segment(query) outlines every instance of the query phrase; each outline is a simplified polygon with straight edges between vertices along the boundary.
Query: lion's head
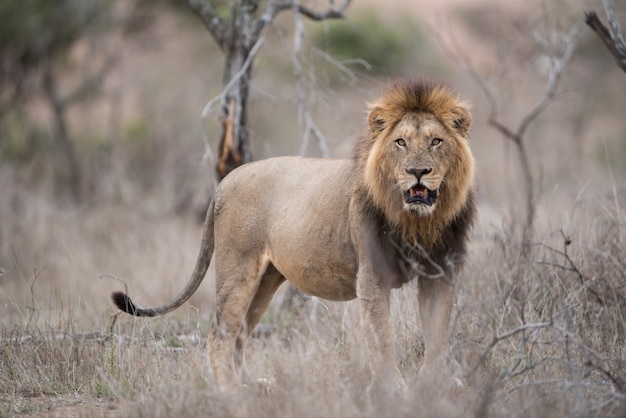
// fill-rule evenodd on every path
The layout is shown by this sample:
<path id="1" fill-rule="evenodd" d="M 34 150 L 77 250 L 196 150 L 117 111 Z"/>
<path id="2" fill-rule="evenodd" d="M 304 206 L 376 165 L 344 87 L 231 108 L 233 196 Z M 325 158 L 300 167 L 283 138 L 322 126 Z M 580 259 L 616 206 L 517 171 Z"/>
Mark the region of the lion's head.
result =
<path id="1" fill-rule="evenodd" d="M 378 99 L 369 104 L 368 131 L 358 142 L 355 157 L 362 181 L 360 189 L 387 220 L 404 238 L 412 241 L 418 236 L 423 243 L 436 241 L 440 229 L 449 224 L 464 207 L 474 182 L 474 160 L 468 144 L 471 116 L 467 104 L 452 90 L 443 84 L 412 80 L 405 80 L 391 84 Z"/>

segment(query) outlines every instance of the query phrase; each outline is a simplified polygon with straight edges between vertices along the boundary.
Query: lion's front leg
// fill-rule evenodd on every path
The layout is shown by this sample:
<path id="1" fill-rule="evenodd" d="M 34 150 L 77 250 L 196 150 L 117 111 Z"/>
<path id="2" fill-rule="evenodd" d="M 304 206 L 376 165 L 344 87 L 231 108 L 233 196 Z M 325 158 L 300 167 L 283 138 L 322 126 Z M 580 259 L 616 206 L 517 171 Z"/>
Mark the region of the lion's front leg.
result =
<path id="1" fill-rule="evenodd" d="M 430 379 L 441 377 L 441 371 L 448 369 L 445 363 L 449 353 L 449 323 L 454 301 L 454 289 L 451 278 L 447 277 L 440 279 L 419 278 L 419 286 L 418 301 L 425 345 L 425 353 L 423 362 L 419 375 Z"/>
<path id="2" fill-rule="evenodd" d="M 392 332 L 389 321 L 389 297 L 390 289 L 370 277 L 362 277 L 358 279 L 357 292 L 360 305 L 362 320 L 368 351 L 371 376 L 370 393 L 374 392 L 378 395 L 395 388 L 404 389 L 405 383 L 396 364 L 396 356 Z"/>

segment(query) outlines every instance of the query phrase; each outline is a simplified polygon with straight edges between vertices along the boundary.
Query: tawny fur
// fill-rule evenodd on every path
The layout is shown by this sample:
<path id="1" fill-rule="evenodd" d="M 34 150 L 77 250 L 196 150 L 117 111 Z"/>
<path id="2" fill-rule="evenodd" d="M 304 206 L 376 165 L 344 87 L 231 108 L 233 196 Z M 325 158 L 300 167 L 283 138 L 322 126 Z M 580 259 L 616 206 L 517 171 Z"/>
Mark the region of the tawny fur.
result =
<path id="1" fill-rule="evenodd" d="M 389 291 L 419 276 L 419 310 L 423 325 L 425 356 L 420 375 L 439 374 L 447 350 L 449 321 L 453 303 L 453 278 L 463 264 L 469 232 L 475 215 L 474 162 L 469 146 L 468 129 L 472 121 L 467 104 L 445 85 L 415 80 L 405 80 L 390 85 L 379 98 L 369 105 L 368 130 L 358 139 L 353 160 L 309 159 L 290 157 L 273 158 L 245 165 L 235 170 L 220 183 L 206 217 L 200 254 L 190 281 L 174 301 L 156 308 L 138 308 L 126 294 L 118 292 L 112 297 L 119 309 L 137 316 L 156 316 L 172 311 L 189 299 L 203 279 L 214 251 L 218 327 L 208 337 L 209 356 L 218 384 L 225 386 L 237 385 L 239 371 L 245 370 L 243 352 L 248 337 L 267 309 L 276 290 L 287 280 L 302 291 L 318 297 L 339 301 L 358 298 L 369 352 L 372 383 L 394 380 L 402 386 L 402 377 L 397 367 L 389 319 Z M 431 204 L 417 203 L 406 198 L 407 192 L 426 185 L 437 197 Z"/>

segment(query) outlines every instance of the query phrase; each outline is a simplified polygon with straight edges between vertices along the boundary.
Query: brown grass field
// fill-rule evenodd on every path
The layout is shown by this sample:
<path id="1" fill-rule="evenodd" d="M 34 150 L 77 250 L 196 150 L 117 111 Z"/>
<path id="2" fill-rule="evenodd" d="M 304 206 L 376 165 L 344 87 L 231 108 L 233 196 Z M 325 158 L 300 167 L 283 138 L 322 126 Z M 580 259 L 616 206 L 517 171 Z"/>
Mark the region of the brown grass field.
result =
<path id="1" fill-rule="evenodd" d="M 43 417 L 401 417 L 625 417 L 626 411 L 626 79 L 591 32 L 582 26 L 577 52 L 569 63 L 554 101 L 533 123 L 525 137 L 534 177 L 536 215 L 531 240 L 523 243 L 524 189 L 515 148 L 487 124 L 489 109 L 484 96 L 457 59 L 440 47 L 430 25 L 431 48 L 397 73 L 443 78 L 473 102 L 472 146 L 478 163 L 479 219 L 473 234 L 469 262 L 456 281 L 456 302 L 451 329 L 452 354 L 463 367 L 465 385 L 460 391 L 416 378 L 423 352 L 415 283 L 392 293 L 392 321 L 399 363 L 408 386 L 407 395 L 369 404 L 365 394 L 369 379 L 366 348 L 359 331 L 358 302 L 333 303 L 292 294 L 282 288 L 246 351 L 247 364 L 258 385 L 232 393 L 217 390 L 206 357 L 206 337 L 214 322 L 213 271 L 189 303 L 166 317 L 151 319 L 116 316 L 109 294 L 125 287 L 140 305 L 155 305 L 170 300 L 183 288 L 194 266 L 201 234 L 198 215 L 214 187 L 212 167 L 203 160 L 205 135 L 211 143 L 220 131 L 213 115 L 201 122 L 199 115 L 206 101 L 219 92 L 222 58 L 194 18 L 165 9 L 145 33 L 123 38 L 116 33 L 99 41 L 120 56 L 98 100 L 71 110 L 68 116 L 83 168 L 85 195 L 79 204 L 67 199 L 57 178 L 53 152 L 45 152 L 18 164 L 0 157 L 0 417 L 24 416 Z M 562 29 L 582 19 L 584 9 L 572 0 L 557 20 L 554 10 L 506 10 L 454 0 L 446 25 L 455 30 L 478 72 L 495 79 L 502 119 L 513 127 L 543 93 L 546 73 L 527 26 L 519 24 L 513 34 L 503 29 L 517 20 Z M 289 23 L 285 21 L 282 32 L 270 34 L 260 59 L 250 104 L 256 158 L 298 153 L 302 134 L 295 120 L 295 97 L 289 64 Z M 365 75 L 355 85 L 335 84 L 320 90 L 313 107 L 317 123 L 327 133 L 333 156 L 350 156 L 351 141 L 365 126 L 365 104 L 386 81 Z M 84 58 L 79 46 L 67 64 L 68 85 Z M 45 127 L 46 109 L 35 101 L 31 112 Z M 371 5 L 355 6 L 350 18 Z"/>

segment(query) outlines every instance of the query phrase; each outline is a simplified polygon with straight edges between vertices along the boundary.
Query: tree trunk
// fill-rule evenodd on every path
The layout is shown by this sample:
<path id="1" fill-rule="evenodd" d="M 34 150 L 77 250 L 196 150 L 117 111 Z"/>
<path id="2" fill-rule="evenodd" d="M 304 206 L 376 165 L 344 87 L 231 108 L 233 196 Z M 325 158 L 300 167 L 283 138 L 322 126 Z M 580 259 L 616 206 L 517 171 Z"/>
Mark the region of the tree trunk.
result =
<path id="1" fill-rule="evenodd" d="M 225 95 L 226 99 L 222 109 L 222 115 L 220 119 L 223 125 L 223 131 L 219 147 L 219 160 L 217 166 L 217 173 L 220 180 L 239 165 L 252 161 L 249 133 L 247 125 L 247 106 L 249 91 L 249 85 L 252 74 L 252 64 L 246 60 L 252 59 L 250 53 L 256 41 L 255 29 L 256 25 L 255 15 L 258 4 L 256 0 L 242 0 L 240 4 L 233 2 L 231 6 L 231 12 L 229 24 L 223 46 L 226 57 L 226 61 L 222 85 L 226 88 L 230 86 Z"/>
<path id="2" fill-rule="evenodd" d="M 232 79 L 237 79 L 227 93 L 220 120 L 223 126 L 223 131 L 219 146 L 219 160 L 217 166 L 217 173 L 220 180 L 224 178 L 227 174 L 238 166 L 252 161 L 249 133 L 247 126 L 247 105 L 249 90 L 249 84 L 251 76 L 251 66 L 244 70 L 242 69 L 250 51 L 240 40 L 235 39 L 232 49 L 227 51 L 226 64 L 223 81 L 224 87 L 230 84 Z"/>
<path id="3" fill-rule="evenodd" d="M 265 30 L 282 11 L 290 10 L 316 21 L 343 18 L 343 14 L 352 0 L 345 0 L 338 7 L 330 0 L 327 11 L 317 12 L 299 4 L 297 0 L 275 1 L 263 2 L 264 10 L 257 14 L 260 0 L 230 0 L 230 12 L 228 18 L 221 17 L 211 0 L 187 0 L 188 4 L 198 15 L 225 55 L 226 61 L 223 79 L 224 90 L 221 113 L 219 119 L 223 126 L 218 152 L 217 173 L 220 180 L 239 165 L 252 161 L 249 133 L 247 126 L 247 105 L 254 55 L 262 40 Z"/>
<path id="4" fill-rule="evenodd" d="M 49 63 L 45 63 L 43 73 L 43 84 L 46 98 L 52 111 L 53 121 L 53 138 L 60 150 L 62 156 L 56 163 L 58 167 L 57 177 L 57 181 L 62 182 L 66 182 L 72 196 L 75 201 L 79 201 L 81 196 L 81 169 L 75 151 L 74 146 L 69 137 L 66 121 L 66 103 L 59 96 L 56 87 L 56 80 Z"/>

